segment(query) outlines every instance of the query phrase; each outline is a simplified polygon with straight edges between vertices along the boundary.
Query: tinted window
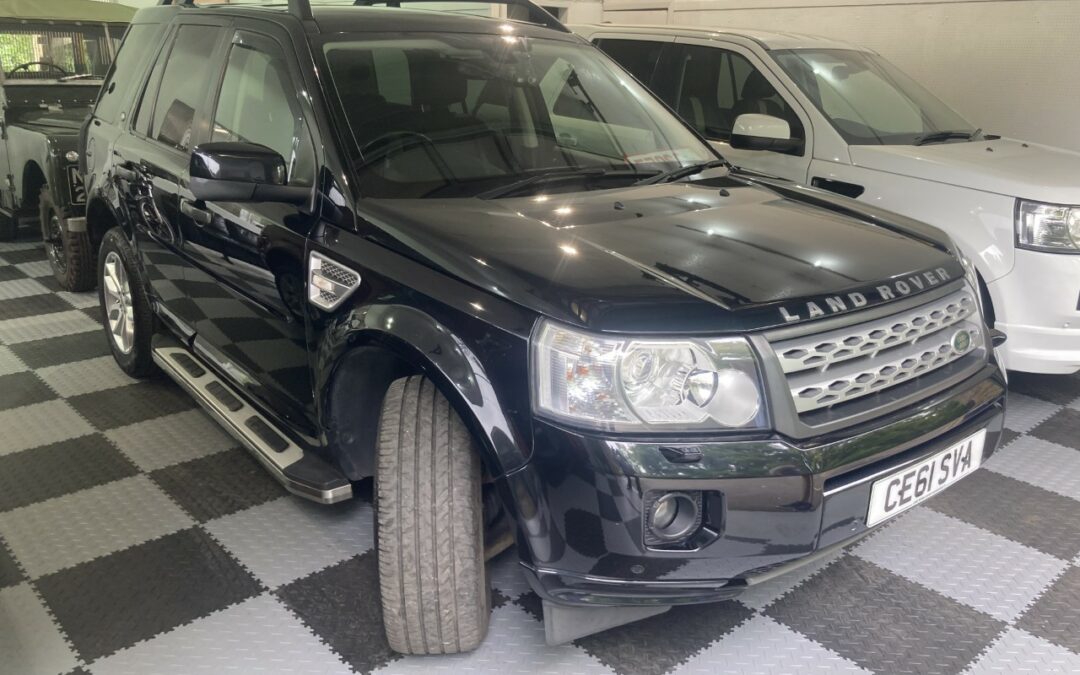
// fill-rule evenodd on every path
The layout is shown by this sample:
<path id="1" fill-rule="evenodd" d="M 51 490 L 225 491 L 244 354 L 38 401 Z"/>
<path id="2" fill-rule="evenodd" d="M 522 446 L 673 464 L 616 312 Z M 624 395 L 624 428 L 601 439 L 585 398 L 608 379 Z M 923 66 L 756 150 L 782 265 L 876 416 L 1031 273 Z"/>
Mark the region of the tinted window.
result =
<path id="1" fill-rule="evenodd" d="M 663 47 L 665 43 L 641 40 L 599 39 L 595 41 L 597 46 L 614 59 L 639 80 L 644 83 L 649 83 Z"/>
<path id="2" fill-rule="evenodd" d="M 182 150 L 190 150 L 193 123 L 198 106 L 206 99 L 211 69 L 211 57 L 220 33 L 220 28 L 202 25 L 185 25 L 180 28 L 164 70 L 154 107 L 153 120 L 150 137 Z"/>
<path id="3" fill-rule="evenodd" d="M 793 137 L 804 138 L 801 122 L 790 106 L 763 74 L 741 55 L 720 48 L 686 45 L 676 59 L 675 70 L 677 84 L 676 93 L 671 103 L 684 118 L 702 134 L 713 140 L 729 140 L 735 119 L 740 115 L 749 113 L 768 114 L 788 121 Z"/>
<path id="4" fill-rule="evenodd" d="M 127 107 L 130 93 L 136 86 L 145 61 L 145 55 L 153 49 L 152 42 L 156 41 L 160 30 L 158 25 L 139 24 L 131 27 L 124 38 L 117 60 L 114 64 L 108 80 L 103 87 L 96 110 L 96 115 L 107 123 L 115 122 L 121 109 Z"/>
<path id="5" fill-rule="evenodd" d="M 314 152 L 290 76 L 284 53 L 278 44 L 267 38 L 246 35 L 231 46 L 214 119 L 212 140 L 257 143 L 273 149 L 285 159 L 289 168 L 290 184 L 312 185 L 314 170 Z"/>

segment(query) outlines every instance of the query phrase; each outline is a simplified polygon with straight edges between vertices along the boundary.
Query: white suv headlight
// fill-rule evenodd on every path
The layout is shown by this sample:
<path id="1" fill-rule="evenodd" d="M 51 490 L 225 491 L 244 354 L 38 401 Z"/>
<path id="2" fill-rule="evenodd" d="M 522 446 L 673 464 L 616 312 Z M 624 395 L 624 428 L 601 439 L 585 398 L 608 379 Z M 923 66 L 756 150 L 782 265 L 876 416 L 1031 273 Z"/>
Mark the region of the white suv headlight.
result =
<path id="1" fill-rule="evenodd" d="M 1080 253 L 1080 207 L 1046 204 L 1018 199 L 1016 211 L 1017 244 L 1020 248 L 1047 252 L 1070 253 Z"/>
<path id="2" fill-rule="evenodd" d="M 534 405 L 538 413 L 577 425 L 611 431 L 649 431 L 750 429 L 763 428 L 767 421 L 757 360 L 747 341 L 741 338 L 683 339 L 620 338 L 588 334 L 546 321 L 537 330 L 532 345 Z"/>

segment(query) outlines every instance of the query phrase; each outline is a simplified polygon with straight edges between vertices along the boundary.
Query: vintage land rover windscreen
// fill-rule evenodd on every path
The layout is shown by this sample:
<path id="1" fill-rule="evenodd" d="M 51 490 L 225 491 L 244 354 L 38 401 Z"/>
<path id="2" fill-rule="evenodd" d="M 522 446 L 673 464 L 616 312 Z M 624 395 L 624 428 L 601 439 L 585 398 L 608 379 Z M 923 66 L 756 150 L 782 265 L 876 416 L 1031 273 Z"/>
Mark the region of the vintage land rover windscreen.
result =
<path id="1" fill-rule="evenodd" d="M 355 158 L 361 195 L 377 198 L 429 198 L 501 196 L 527 180 L 549 192 L 618 188 L 644 178 L 717 158 L 700 140 L 619 67 L 590 46 L 515 36 L 482 36 L 474 34 L 417 34 L 389 39 L 346 38 L 325 43 L 324 49 L 332 80 L 355 144 Z"/>
<path id="2" fill-rule="evenodd" d="M 73 22 L 69 25 L 33 21 L 17 23 L 0 22 L 0 60 L 6 81 L 97 79 L 104 78 L 112 61 L 112 56 L 123 35 L 124 27 L 95 23 Z"/>

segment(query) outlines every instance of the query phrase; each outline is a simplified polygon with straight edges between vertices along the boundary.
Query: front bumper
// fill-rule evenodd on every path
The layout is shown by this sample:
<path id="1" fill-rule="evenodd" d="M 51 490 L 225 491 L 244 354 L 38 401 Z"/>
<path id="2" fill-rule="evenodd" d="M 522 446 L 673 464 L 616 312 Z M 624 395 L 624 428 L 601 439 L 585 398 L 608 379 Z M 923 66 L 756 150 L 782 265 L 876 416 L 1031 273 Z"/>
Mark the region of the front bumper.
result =
<path id="1" fill-rule="evenodd" d="M 996 313 L 996 328 L 1007 334 L 1008 340 L 1000 352 L 1006 368 L 1024 372 L 1055 374 L 1070 374 L 1080 370 L 1080 255 L 1076 255 L 1017 250 L 1013 269 L 1010 273 L 988 285 Z"/>
<path id="2" fill-rule="evenodd" d="M 519 555 L 532 588 L 546 601 L 577 606 L 669 605 L 708 602 L 733 597 L 750 585 L 810 561 L 836 547 L 848 545 L 871 530 L 865 526 L 872 476 L 912 464 L 983 428 L 988 429 L 984 458 L 997 447 L 1003 426 L 1005 383 L 1001 370 L 989 364 L 971 378 L 923 402 L 882 419 L 832 435 L 797 444 L 782 438 L 695 443 L 703 457 L 696 463 L 672 463 L 659 449 L 673 443 L 614 441 L 584 435 L 541 422 L 536 427 L 533 458 L 527 466 L 505 478 L 517 505 Z M 647 492 L 654 490 L 702 490 L 710 494 L 707 521 L 714 534 L 693 550 L 657 550 L 644 545 L 642 514 Z"/>

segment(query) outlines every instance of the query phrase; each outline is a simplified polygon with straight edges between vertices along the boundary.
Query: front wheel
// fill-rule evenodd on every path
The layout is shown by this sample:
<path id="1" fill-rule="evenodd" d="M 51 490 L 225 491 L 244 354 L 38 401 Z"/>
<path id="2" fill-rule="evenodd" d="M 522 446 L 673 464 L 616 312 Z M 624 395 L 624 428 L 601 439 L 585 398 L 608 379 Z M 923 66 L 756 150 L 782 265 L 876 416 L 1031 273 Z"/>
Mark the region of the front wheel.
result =
<path id="1" fill-rule="evenodd" d="M 391 649 L 404 654 L 446 654 L 475 650 L 487 633 L 490 611 L 490 600 L 485 568 L 481 487 L 482 471 L 478 449 L 467 428 L 432 382 L 422 376 L 413 376 L 393 382 L 384 400 L 379 424 L 376 487 L 378 555 L 384 626 Z"/>
<path id="2" fill-rule="evenodd" d="M 108 230 L 103 239 L 98 258 L 98 275 L 99 299 L 103 313 L 103 323 L 111 351 L 117 363 L 128 375 L 138 378 L 147 377 L 155 372 L 156 367 L 152 360 L 151 345 L 155 322 L 146 283 L 134 252 L 120 227 Z"/>
<path id="3" fill-rule="evenodd" d="M 63 225 L 60 213 L 54 204 L 47 188 L 43 188 L 39 198 L 40 216 L 45 236 L 45 248 L 55 278 L 64 290 L 75 292 L 87 291 L 93 288 L 95 283 L 93 255 L 88 232 L 70 232 Z"/>

